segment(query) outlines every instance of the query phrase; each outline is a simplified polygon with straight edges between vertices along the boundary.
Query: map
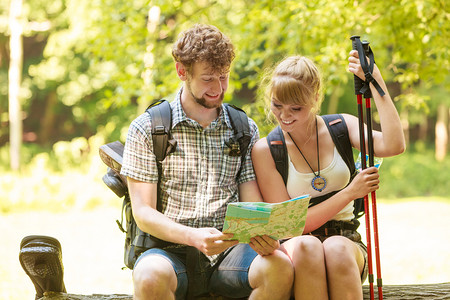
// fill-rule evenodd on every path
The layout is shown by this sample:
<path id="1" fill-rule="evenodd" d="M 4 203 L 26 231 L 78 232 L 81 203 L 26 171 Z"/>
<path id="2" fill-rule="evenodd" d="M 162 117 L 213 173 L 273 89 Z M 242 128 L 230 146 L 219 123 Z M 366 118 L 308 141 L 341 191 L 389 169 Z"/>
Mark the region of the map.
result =
<path id="1" fill-rule="evenodd" d="M 228 204 L 223 230 L 224 233 L 234 233 L 233 240 L 239 240 L 240 243 L 249 243 L 251 238 L 257 236 L 267 235 L 277 240 L 301 235 L 303 233 L 310 196 L 304 195 L 299 197 L 279 203 L 251 202 L 240 202 Z"/>

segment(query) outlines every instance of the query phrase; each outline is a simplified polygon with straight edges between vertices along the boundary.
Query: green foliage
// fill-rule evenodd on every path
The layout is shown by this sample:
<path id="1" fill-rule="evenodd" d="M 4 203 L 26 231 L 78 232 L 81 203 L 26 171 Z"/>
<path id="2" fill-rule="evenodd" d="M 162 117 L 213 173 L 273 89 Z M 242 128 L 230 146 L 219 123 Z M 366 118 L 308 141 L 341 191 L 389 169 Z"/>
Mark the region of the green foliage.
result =
<path id="1" fill-rule="evenodd" d="M 54 145 L 51 151 L 47 152 L 32 145 L 27 145 L 22 154 L 22 158 L 26 163 L 19 172 L 12 172 L 7 165 L 0 165 L 0 198 L 4 200 L 0 204 L 0 212 L 8 212 L 30 210 L 43 210 L 58 211 L 70 209 L 89 209 L 100 205 L 113 206 L 120 205 L 120 200 L 102 183 L 102 178 L 107 168 L 100 159 L 98 153 L 98 148 L 106 142 L 100 134 L 87 139 L 83 138 L 76 138 L 70 142 L 59 142 Z M 9 147 L 1 147 L 0 152 L 1 161 L 9 161 Z"/>
<path id="2" fill-rule="evenodd" d="M 276 120 L 273 115 L 268 108 L 268 104 L 262 101 L 257 101 L 257 102 L 250 104 L 245 105 L 243 108 L 246 113 L 255 121 L 258 126 L 260 137 L 266 137 L 272 129 L 276 127 L 278 124 Z"/>
<path id="3" fill-rule="evenodd" d="M 450 173 L 445 171 L 450 167 L 450 157 L 441 162 L 436 161 L 434 157 L 434 152 L 430 149 L 425 149 L 423 144 L 418 143 L 414 149 L 395 157 L 389 158 L 385 158 L 381 167 L 380 172 L 381 180 L 380 189 L 376 194 L 383 198 L 399 198 L 427 196 L 448 197 L 448 184 L 450 181 Z"/>
<path id="4" fill-rule="evenodd" d="M 449 38 L 448 8 L 445 2 L 437 0 L 393 1 L 388 4 L 378 1 L 328 1 L 322 0 L 300 1 L 269 0 L 253 1 L 236 0 L 232 1 L 183 1 L 141 0 L 130 3 L 117 0 L 68 0 L 24 2 L 24 20 L 29 22 L 24 34 L 35 43 L 42 43 L 45 47 L 42 52 L 25 49 L 24 82 L 22 89 L 23 107 L 28 114 L 25 120 L 25 131 L 35 131 L 40 144 L 55 143 L 63 134 L 65 140 L 80 136 L 88 137 L 96 133 L 105 123 L 114 122 L 119 132 L 154 99 L 171 96 L 180 84 L 175 72 L 171 55 L 171 47 L 179 32 L 196 23 L 209 23 L 218 27 L 234 41 L 237 55 L 232 71 L 230 87 L 226 100 L 236 103 L 251 103 L 255 101 L 256 91 L 265 72 L 285 56 L 296 54 L 307 55 L 322 68 L 327 103 L 321 113 L 335 112 L 337 100 L 352 80 L 346 69 L 347 57 L 351 47 L 349 36 L 357 34 L 370 41 L 386 80 L 393 81 L 401 86 L 401 94 L 396 98 L 403 109 L 424 112 L 432 98 L 426 95 L 437 84 L 443 85 L 448 94 L 449 52 L 446 45 Z M 7 19 L 9 7 L 4 2 L 0 7 L 0 44 L 5 45 L 8 36 Z M 7 118 L 7 91 L 0 87 L 0 117 L 3 124 Z M 265 116 L 260 116 L 262 103 L 258 103 L 253 119 L 264 121 Z M 0 56 L 0 77 L 6 79 L 4 59 Z M 49 131 L 52 126 L 51 140 L 47 140 L 39 130 Z M 57 103 L 50 102 L 51 93 L 56 93 Z M 244 97 L 239 95 L 240 90 L 250 92 Z M 64 122 L 64 126 L 55 126 L 55 122 Z M 35 121 L 43 118 L 48 121 L 40 123 Z M 2 125 L 2 137 L 7 134 Z M 263 122 L 263 133 L 267 131 Z"/>

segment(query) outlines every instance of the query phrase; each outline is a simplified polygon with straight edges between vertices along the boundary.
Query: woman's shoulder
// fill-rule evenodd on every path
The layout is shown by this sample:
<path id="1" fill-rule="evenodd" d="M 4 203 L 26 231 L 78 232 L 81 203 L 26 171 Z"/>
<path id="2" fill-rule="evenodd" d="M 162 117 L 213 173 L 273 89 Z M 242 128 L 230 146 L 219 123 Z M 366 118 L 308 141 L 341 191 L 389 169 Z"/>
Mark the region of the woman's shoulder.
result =
<path id="1" fill-rule="evenodd" d="M 358 119 L 354 116 L 350 114 L 346 113 L 340 113 L 340 114 L 344 119 L 347 122 L 354 122 L 352 121 L 356 120 Z"/>
<path id="2" fill-rule="evenodd" d="M 269 158 L 272 159 L 272 157 L 269 146 L 267 142 L 267 138 L 263 137 L 256 142 L 252 149 L 252 156 L 253 160 L 257 160 L 261 161 L 261 160 L 265 161 Z"/>
<path id="3" fill-rule="evenodd" d="M 269 150 L 269 146 L 267 142 L 267 138 L 265 137 L 264 137 L 260 139 L 254 145 L 252 150 L 255 151 L 255 150 L 259 152 L 260 151 L 267 151 Z"/>
<path id="4" fill-rule="evenodd" d="M 340 113 L 344 120 L 348 130 L 349 130 L 349 132 L 353 131 L 354 129 L 358 129 L 359 131 L 359 127 L 358 118 L 350 114 L 346 113 Z"/>

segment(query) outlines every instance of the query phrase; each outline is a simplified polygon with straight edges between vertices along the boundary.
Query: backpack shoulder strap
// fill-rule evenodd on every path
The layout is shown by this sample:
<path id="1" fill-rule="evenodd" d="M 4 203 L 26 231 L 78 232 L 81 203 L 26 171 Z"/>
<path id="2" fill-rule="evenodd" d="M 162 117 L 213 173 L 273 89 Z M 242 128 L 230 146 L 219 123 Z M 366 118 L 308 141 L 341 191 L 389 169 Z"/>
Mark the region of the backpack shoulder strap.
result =
<path id="1" fill-rule="evenodd" d="M 329 131 L 335 145 L 339 153 L 345 162 L 348 167 L 350 171 L 351 177 L 350 182 L 356 176 L 357 172 L 354 161 L 352 148 L 350 140 L 347 126 L 344 119 L 341 114 L 331 114 L 322 116 Z M 354 213 L 355 219 L 360 218 L 364 213 L 364 203 L 363 198 L 359 198 L 354 200 Z"/>
<path id="2" fill-rule="evenodd" d="M 234 135 L 227 144 L 232 147 L 231 150 L 239 151 L 237 154 L 241 156 L 242 165 L 245 159 L 250 142 L 252 137 L 250 133 L 250 128 L 248 118 L 245 112 L 241 109 L 231 104 L 225 103 L 224 106 L 226 108 L 234 133 Z M 236 141 L 239 145 L 239 149 L 233 149 L 232 145 L 236 145 Z"/>
<path id="3" fill-rule="evenodd" d="M 276 168 L 282 177 L 285 184 L 287 184 L 288 174 L 288 155 L 284 137 L 283 133 L 279 125 L 275 129 L 270 132 L 266 138 L 270 151 L 275 163 Z"/>
<path id="4" fill-rule="evenodd" d="M 350 170 L 352 179 L 355 175 L 356 169 L 355 167 L 352 148 L 350 140 L 347 126 L 345 121 L 341 114 L 330 114 L 321 116 L 325 122 L 328 129 L 335 145 L 339 153 L 343 159 Z"/>
<path id="5" fill-rule="evenodd" d="M 151 130 L 153 146 L 153 151 L 156 157 L 156 161 L 158 170 L 157 201 L 157 210 L 162 212 L 162 204 L 160 200 L 160 193 L 161 195 L 160 185 L 162 169 L 162 162 L 168 154 L 176 150 L 176 140 L 172 139 L 170 132 L 172 124 L 172 111 L 169 102 L 165 100 L 160 100 L 151 104 L 146 111 L 151 116 Z"/>
<path id="6" fill-rule="evenodd" d="M 151 119 L 151 130 L 153 145 L 153 150 L 157 160 L 159 162 L 163 161 L 168 154 L 172 152 L 176 149 L 176 141 L 171 138 L 170 132 L 172 124 L 172 113 L 170 105 L 168 101 L 164 100 L 160 100 L 153 103 L 147 108 L 146 112 L 150 115 Z"/>

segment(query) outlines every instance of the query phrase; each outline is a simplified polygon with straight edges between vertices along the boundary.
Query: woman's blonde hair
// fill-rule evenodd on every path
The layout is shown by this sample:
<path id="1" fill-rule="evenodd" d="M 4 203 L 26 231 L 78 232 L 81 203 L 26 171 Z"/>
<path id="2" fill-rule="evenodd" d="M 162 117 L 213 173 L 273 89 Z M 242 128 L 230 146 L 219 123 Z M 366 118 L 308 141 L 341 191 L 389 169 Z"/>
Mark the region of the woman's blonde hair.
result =
<path id="1" fill-rule="evenodd" d="M 275 99 L 283 104 L 293 104 L 310 107 L 314 113 L 318 113 L 323 99 L 322 90 L 321 78 L 319 70 L 315 64 L 309 59 L 303 56 L 292 56 L 286 58 L 277 65 L 273 71 L 268 85 L 266 97 L 270 100 Z"/>

